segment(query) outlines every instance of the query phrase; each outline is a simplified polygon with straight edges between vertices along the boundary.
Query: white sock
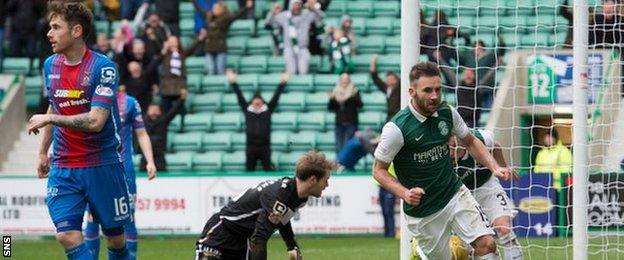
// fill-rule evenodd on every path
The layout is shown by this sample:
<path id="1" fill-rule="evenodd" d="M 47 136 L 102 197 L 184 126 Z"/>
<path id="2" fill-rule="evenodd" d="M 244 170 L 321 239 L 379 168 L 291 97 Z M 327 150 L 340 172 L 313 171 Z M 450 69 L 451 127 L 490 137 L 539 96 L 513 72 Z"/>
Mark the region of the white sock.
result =
<path id="1" fill-rule="evenodd" d="M 487 260 L 500 260 L 500 256 L 498 254 L 494 253 L 491 253 L 478 257 L 478 259 Z"/>
<path id="2" fill-rule="evenodd" d="M 516 239 L 516 235 L 512 230 L 511 232 L 504 236 L 499 237 L 498 240 L 499 244 L 502 246 L 504 254 L 504 259 L 507 260 L 522 260 L 523 258 L 523 254 L 521 248 Z"/>

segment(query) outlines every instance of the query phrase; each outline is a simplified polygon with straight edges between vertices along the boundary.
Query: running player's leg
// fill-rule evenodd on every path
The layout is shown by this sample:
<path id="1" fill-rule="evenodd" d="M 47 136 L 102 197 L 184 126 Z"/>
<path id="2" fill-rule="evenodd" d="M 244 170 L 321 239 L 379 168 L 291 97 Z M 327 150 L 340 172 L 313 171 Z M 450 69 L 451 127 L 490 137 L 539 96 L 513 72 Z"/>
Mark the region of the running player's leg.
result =
<path id="1" fill-rule="evenodd" d="M 493 220 L 492 223 L 493 228 L 497 235 L 497 240 L 504 250 L 504 259 L 522 259 L 523 256 L 521 248 L 517 241 L 516 236 L 513 230 L 512 220 L 516 213 L 513 201 L 509 198 L 496 178 L 493 177 L 474 191 L 475 198 L 482 208 L 488 219 Z"/>
<path id="2" fill-rule="evenodd" d="M 93 216 L 87 211 L 87 224 L 85 230 L 85 243 L 90 252 L 94 259 L 94 260 L 98 260 L 99 256 L 100 244 L 100 236 L 99 231 L 100 233 L 99 223 L 97 223 L 93 220 Z"/>
<path id="3" fill-rule="evenodd" d="M 129 198 L 124 169 L 121 163 L 90 168 L 89 174 L 85 174 L 85 178 L 89 185 L 87 191 L 87 197 L 89 201 L 89 205 L 95 221 L 101 222 L 103 233 L 107 243 L 109 259 L 113 260 L 118 259 L 127 259 L 129 255 L 125 242 L 124 227 L 130 218 L 130 213 Z"/>
<path id="4" fill-rule="evenodd" d="M 73 260 L 93 259 L 83 241 L 82 230 L 82 222 L 86 204 L 84 190 L 84 186 L 78 178 L 80 169 L 58 168 L 51 168 L 47 185 L 47 204 L 49 213 L 56 228 L 56 239 L 64 248 L 68 259 Z"/>
<path id="5" fill-rule="evenodd" d="M 474 254 L 482 259 L 500 259 L 496 249 L 496 243 L 493 237 L 494 233 L 490 226 L 486 215 L 484 214 L 479 205 L 466 187 L 462 185 L 458 193 L 457 199 L 454 204 L 452 199 L 449 204 L 454 205 L 452 212 L 453 218 L 451 225 L 453 231 L 465 242 L 470 244 L 474 250 Z"/>
<path id="6" fill-rule="evenodd" d="M 449 223 L 453 217 L 449 213 L 450 206 L 448 204 L 445 208 L 431 215 L 421 218 L 416 218 L 406 215 L 407 226 L 412 236 L 419 242 L 416 251 L 420 254 L 422 254 L 421 259 L 450 259 L 451 257 L 448 241 L 450 236 L 450 227 Z"/>

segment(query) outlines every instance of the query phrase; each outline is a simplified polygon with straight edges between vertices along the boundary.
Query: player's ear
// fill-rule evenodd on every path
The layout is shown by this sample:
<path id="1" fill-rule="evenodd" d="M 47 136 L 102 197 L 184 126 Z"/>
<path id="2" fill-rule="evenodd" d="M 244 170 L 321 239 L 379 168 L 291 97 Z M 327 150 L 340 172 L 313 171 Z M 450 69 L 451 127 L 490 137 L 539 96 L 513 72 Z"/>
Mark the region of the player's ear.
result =
<path id="1" fill-rule="evenodd" d="M 83 28 L 82 25 L 78 24 L 74 24 L 76 25 L 71 26 L 70 30 L 73 38 L 78 38 L 82 37 L 83 32 Z"/>

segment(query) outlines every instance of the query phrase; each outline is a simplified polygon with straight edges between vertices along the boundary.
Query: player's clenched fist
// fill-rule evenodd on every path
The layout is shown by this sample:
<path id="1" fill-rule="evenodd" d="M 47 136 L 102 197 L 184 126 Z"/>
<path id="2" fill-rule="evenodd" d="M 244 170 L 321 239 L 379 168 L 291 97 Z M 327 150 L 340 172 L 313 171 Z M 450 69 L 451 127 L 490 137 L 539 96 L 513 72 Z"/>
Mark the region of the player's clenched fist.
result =
<path id="1" fill-rule="evenodd" d="M 303 258 L 301 252 L 298 247 L 296 247 L 293 249 L 288 251 L 288 259 L 291 260 L 302 260 Z"/>
<path id="2" fill-rule="evenodd" d="M 508 181 L 509 179 L 513 177 L 516 180 L 520 179 L 519 178 L 517 174 L 512 168 L 508 167 L 499 167 L 492 171 L 492 172 L 495 176 L 502 180 Z"/>
<path id="3" fill-rule="evenodd" d="M 415 187 L 406 191 L 402 199 L 408 204 L 415 207 L 419 205 L 422 197 L 425 193 L 423 189 L 419 187 Z"/>

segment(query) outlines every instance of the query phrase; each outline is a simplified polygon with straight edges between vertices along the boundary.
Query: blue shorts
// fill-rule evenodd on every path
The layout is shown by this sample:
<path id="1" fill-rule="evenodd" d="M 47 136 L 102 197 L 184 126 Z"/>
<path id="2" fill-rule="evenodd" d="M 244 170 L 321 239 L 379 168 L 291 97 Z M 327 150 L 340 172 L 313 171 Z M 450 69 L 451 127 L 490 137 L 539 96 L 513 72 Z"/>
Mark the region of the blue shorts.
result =
<path id="1" fill-rule="evenodd" d="M 123 165 L 120 163 L 87 168 L 63 168 L 51 167 L 47 188 L 47 203 L 49 212 L 58 232 L 74 230 L 81 230 L 84 213 L 87 205 L 95 221 L 101 224 L 104 229 L 111 229 L 124 226 L 130 219 L 130 200 Z"/>

